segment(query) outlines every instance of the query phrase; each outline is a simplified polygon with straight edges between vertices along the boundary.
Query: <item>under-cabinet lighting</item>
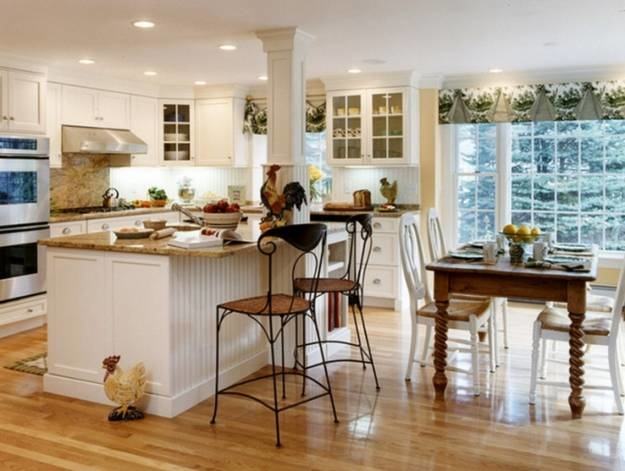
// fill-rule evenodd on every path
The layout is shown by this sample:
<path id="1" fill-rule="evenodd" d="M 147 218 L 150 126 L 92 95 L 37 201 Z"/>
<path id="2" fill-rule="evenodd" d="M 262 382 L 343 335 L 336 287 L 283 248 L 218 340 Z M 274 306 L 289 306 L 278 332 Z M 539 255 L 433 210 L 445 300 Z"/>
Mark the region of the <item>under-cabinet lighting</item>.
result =
<path id="1" fill-rule="evenodd" d="M 144 72 L 144 75 L 149 76 L 156 76 L 157 74 L 157 72 L 148 70 Z"/>
<path id="2" fill-rule="evenodd" d="M 265 81 L 269 80 L 268 79 L 268 76 L 264 75 L 260 75 L 259 77 L 258 75 L 258 80 Z"/>
<path id="3" fill-rule="evenodd" d="M 357 74 L 361 73 L 361 69 L 355 68 L 349 68 L 347 72 L 351 74 Z"/>
<path id="4" fill-rule="evenodd" d="M 155 23 L 151 21 L 147 20 L 138 20 L 133 22 L 133 26 L 143 29 L 149 29 L 154 27 Z"/>
<path id="5" fill-rule="evenodd" d="M 499 68 L 493 68 L 489 69 L 489 72 L 495 74 L 502 73 L 503 71 L 503 69 Z"/>
<path id="6" fill-rule="evenodd" d="M 233 51 L 237 49 L 237 46 L 233 44 L 223 44 L 219 46 L 220 49 L 226 51 Z"/>
<path id="7" fill-rule="evenodd" d="M 195 81 L 194 84 L 199 86 L 206 85 L 207 82 L 206 81 L 198 80 L 199 81 Z"/>
<path id="8" fill-rule="evenodd" d="M 80 58 L 79 63 L 85 65 L 90 65 L 95 63 L 95 61 L 94 60 L 85 58 L 86 59 L 81 59 Z"/>

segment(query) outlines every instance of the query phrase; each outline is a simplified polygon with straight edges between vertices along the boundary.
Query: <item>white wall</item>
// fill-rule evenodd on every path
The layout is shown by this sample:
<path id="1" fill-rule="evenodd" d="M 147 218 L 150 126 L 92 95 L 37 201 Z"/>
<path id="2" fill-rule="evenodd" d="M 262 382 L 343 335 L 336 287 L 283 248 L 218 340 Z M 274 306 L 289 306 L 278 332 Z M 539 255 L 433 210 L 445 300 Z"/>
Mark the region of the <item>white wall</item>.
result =
<path id="1" fill-rule="evenodd" d="M 386 201 L 379 192 L 381 178 L 386 177 L 391 183 L 396 179 L 398 183 L 398 195 L 396 203 L 401 204 L 419 204 L 419 171 L 418 167 L 410 167 L 362 168 L 345 168 L 335 167 L 332 171 L 333 182 L 332 193 L 332 199 L 335 201 L 352 201 L 352 195 L 353 191 L 361 189 L 367 189 L 371 192 L 373 204 L 381 204 Z"/>
<path id="2" fill-rule="evenodd" d="M 243 185 L 247 187 L 247 198 L 259 199 L 252 192 L 250 174 L 250 169 L 242 168 L 190 167 L 130 167 L 116 168 L 112 167 L 110 171 L 110 185 L 118 189 L 121 197 L 131 200 L 138 199 L 147 199 L 147 191 L 149 187 L 154 186 L 165 189 L 170 199 L 177 199 L 178 182 L 184 177 L 192 177 L 192 184 L 196 190 L 196 198 L 201 198 L 208 192 L 224 197 L 228 197 L 228 185 Z"/>

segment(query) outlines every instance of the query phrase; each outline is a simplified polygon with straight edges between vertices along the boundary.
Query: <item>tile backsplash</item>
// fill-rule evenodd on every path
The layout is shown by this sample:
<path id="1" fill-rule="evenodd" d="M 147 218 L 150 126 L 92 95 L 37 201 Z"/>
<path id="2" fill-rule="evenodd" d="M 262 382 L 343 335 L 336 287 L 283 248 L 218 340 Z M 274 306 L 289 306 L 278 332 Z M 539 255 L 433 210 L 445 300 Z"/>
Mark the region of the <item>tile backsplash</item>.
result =
<path id="1" fill-rule="evenodd" d="M 109 157 L 105 156 L 69 154 L 63 156 L 63 167 L 50 169 L 50 197 L 51 209 L 60 209 L 94 206 L 102 206 L 102 195 L 109 186 Z"/>
<path id="2" fill-rule="evenodd" d="M 386 201 L 379 191 L 381 178 L 386 177 L 390 183 L 397 179 L 398 185 L 397 204 L 419 204 L 419 167 L 398 167 L 362 168 L 334 168 L 332 172 L 333 183 L 332 188 L 332 200 L 337 201 L 344 201 L 351 202 L 353 190 L 367 189 L 371 192 L 373 204 L 381 204 Z"/>

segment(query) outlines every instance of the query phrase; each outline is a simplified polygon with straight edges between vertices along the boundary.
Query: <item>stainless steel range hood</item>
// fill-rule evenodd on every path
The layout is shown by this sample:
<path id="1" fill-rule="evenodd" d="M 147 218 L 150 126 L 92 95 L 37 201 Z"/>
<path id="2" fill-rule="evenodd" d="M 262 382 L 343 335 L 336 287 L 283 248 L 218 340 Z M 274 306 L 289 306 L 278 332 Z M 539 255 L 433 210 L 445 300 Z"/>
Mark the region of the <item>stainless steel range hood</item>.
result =
<path id="1" fill-rule="evenodd" d="M 63 126 L 62 131 L 62 153 L 87 154 L 143 154 L 147 153 L 147 144 L 128 130 L 85 127 L 71 126 Z"/>

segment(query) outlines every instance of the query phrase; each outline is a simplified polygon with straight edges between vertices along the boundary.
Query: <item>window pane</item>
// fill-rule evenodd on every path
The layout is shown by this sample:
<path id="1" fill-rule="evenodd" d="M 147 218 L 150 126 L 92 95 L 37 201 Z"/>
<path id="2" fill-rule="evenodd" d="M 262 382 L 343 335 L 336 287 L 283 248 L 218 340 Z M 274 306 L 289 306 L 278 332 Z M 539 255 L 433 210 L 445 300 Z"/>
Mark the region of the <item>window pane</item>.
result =
<path id="1" fill-rule="evenodd" d="M 514 139 L 512 142 L 512 160 L 511 173 L 525 173 L 531 171 L 532 157 L 532 143 L 531 139 L 523 138 L 525 139 Z"/>
<path id="2" fill-rule="evenodd" d="M 476 239 L 476 211 L 459 211 L 458 218 L 458 243 L 464 243 L 469 242 Z"/>
<path id="3" fill-rule="evenodd" d="M 532 206 L 532 201 L 531 177 L 522 177 L 516 176 L 512 178 L 511 198 L 511 206 L 513 210 L 531 210 Z"/>
<path id="4" fill-rule="evenodd" d="M 553 173 L 555 169 L 554 146 L 554 139 L 547 139 L 539 138 L 534 140 L 535 169 L 535 173 Z"/>
<path id="5" fill-rule="evenodd" d="M 603 125 L 604 133 L 607 135 L 621 134 L 625 134 L 625 120 L 606 120 Z"/>
<path id="6" fill-rule="evenodd" d="M 496 130 L 496 126 L 491 124 L 492 125 L 483 125 L 479 127 L 479 151 L 478 155 L 479 167 L 479 171 L 484 172 L 494 172 L 496 165 L 496 141 L 495 136 Z"/>
<path id="7" fill-rule="evenodd" d="M 534 177 L 534 210 L 555 210 L 555 177 L 541 175 Z"/>
<path id="8" fill-rule="evenodd" d="M 582 215 L 581 220 L 580 242 L 586 244 L 594 244 L 601 245 L 603 236 L 603 223 L 604 217 L 601 215 Z"/>
<path id="9" fill-rule="evenodd" d="M 512 211 L 512 217 L 511 219 L 513 224 L 517 225 L 524 224 L 531 224 L 532 222 L 532 216 L 530 212 L 522 212 Z"/>
<path id="10" fill-rule="evenodd" d="M 578 176 L 558 176 L 557 201 L 557 207 L 558 211 L 577 211 L 579 207 Z"/>
<path id="11" fill-rule="evenodd" d="M 580 196 L 581 210 L 585 212 L 596 212 L 603 211 L 604 194 L 603 194 L 604 176 L 584 176 L 582 182 L 580 189 Z"/>
<path id="12" fill-rule="evenodd" d="M 495 211 L 479 211 L 477 214 L 477 228 L 476 239 L 494 239 L 496 234 L 495 223 Z"/>
<path id="13" fill-rule="evenodd" d="M 545 122 L 538 122 L 534 123 L 534 136 L 553 136 L 555 133 L 555 123 L 547 121 Z"/>
<path id="14" fill-rule="evenodd" d="M 464 209 L 474 209 L 476 205 L 476 178 L 469 176 L 463 176 L 458 178 L 458 207 Z"/>
<path id="15" fill-rule="evenodd" d="M 606 145 L 606 172 L 625 172 L 625 138 L 622 136 L 616 137 L 608 138 Z"/>
<path id="16" fill-rule="evenodd" d="M 472 125 L 463 125 L 458 127 L 458 154 L 457 158 L 458 166 L 458 172 L 463 173 L 473 173 L 475 170 L 477 162 L 477 151 L 476 138 L 477 140 L 476 126 Z"/>
<path id="17" fill-rule="evenodd" d="M 622 216 L 608 216 L 606 219 L 606 226 L 605 239 L 606 237 L 605 249 L 610 250 L 625 250 L 625 216 L 621 215 Z"/>
<path id="18" fill-rule="evenodd" d="M 605 201 L 606 211 L 611 212 L 625 212 L 625 176 L 622 177 L 618 176 L 610 176 L 605 179 Z"/>
<path id="19" fill-rule="evenodd" d="M 534 215 L 534 220 L 533 224 L 537 226 L 541 229 L 543 233 L 555 233 L 555 213 L 551 212 L 535 212 Z"/>
<path id="20" fill-rule="evenodd" d="M 487 177 L 479 177 L 478 181 L 477 204 L 477 209 L 495 209 L 496 191 L 495 182 L 495 178 L 489 176 Z"/>
<path id="21" fill-rule="evenodd" d="M 558 242 L 565 243 L 578 243 L 578 219 L 577 215 L 561 214 L 557 214 L 557 231 L 556 238 Z"/>
<path id="22" fill-rule="evenodd" d="M 581 140 L 581 172 L 598 173 L 603 173 L 603 141 L 598 138 L 587 138 Z"/>
<path id="23" fill-rule="evenodd" d="M 557 131 L 558 135 L 562 137 L 569 135 L 574 135 L 578 133 L 579 128 L 577 122 L 571 121 L 556 122 Z"/>
<path id="24" fill-rule="evenodd" d="M 526 137 L 530 137 L 531 139 L 532 133 L 532 123 L 513 123 L 511 127 L 512 127 L 512 132 L 513 138 Z"/>
<path id="25" fill-rule="evenodd" d="M 558 173 L 578 173 L 578 159 L 579 153 L 578 140 L 575 138 L 567 138 L 558 140 L 557 146 L 558 164 Z"/>

